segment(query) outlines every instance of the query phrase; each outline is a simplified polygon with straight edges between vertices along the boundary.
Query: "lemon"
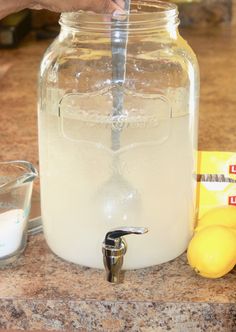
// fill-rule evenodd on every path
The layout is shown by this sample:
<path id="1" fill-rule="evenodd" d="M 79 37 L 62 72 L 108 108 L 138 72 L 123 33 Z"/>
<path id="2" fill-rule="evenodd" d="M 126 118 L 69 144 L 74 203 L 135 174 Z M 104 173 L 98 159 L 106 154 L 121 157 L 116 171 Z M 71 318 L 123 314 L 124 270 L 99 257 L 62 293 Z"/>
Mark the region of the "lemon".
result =
<path id="1" fill-rule="evenodd" d="M 232 231 L 228 227 L 220 226 L 216 225 L 207 227 L 196 233 L 190 242 L 188 247 L 187 254 L 188 261 L 191 267 L 199 274 L 204 277 L 213 278 L 218 278 L 223 276 L 233 269 L 236 263 L 236 233 Z"/>
<path id="2" fill-rule="evenodd" d="M 206 213 L 199 219 L 197 227 L 195 229 L 196 232 L 200 231 L 206 227 L 214 225 L 221 225 L 227 227 L 235 228 L 236 230 L 236 207 L 232 206 L 221 206 L 223 207 L 218 207 L 211 210 L 210 210 Z"/>
<path id="3" fill-rule="evenodd" d="M 236 236 L 236 228 L 230 228 L 230 232 L 231 230 Z"/>

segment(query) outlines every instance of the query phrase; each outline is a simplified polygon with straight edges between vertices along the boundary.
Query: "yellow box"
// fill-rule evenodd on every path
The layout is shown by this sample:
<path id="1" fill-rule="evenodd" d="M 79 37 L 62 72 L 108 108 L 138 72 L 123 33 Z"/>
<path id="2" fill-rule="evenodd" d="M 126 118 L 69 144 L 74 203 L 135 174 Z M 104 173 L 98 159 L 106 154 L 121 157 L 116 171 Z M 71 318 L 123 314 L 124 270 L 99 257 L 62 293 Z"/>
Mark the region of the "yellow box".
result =
<path id="1" fill-rule="evenodd" d="M 199 151 L 198 156 L 198 179 L 199 181 L 197 187 L 197 204 L 198 220 L 209 210 L 221 206 L 228 206 L 226 205 L 236 206 L 236 153 L 232 152 L 206 151 Z"/>

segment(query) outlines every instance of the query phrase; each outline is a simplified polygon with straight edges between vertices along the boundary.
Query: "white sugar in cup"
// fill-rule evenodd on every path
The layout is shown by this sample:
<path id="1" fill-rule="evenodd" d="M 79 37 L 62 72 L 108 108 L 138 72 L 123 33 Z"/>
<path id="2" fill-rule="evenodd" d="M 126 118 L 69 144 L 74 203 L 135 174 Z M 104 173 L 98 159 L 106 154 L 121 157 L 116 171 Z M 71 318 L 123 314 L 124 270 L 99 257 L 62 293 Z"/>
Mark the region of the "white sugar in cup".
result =
<path id="1" fill-rule="evenodd" d="M 14 209 L 0 214 L 0 258 L 10 255 L 16 251 L 20 248 L 26 225 L 26 220 L 24 210 L 20 209 Z"/>

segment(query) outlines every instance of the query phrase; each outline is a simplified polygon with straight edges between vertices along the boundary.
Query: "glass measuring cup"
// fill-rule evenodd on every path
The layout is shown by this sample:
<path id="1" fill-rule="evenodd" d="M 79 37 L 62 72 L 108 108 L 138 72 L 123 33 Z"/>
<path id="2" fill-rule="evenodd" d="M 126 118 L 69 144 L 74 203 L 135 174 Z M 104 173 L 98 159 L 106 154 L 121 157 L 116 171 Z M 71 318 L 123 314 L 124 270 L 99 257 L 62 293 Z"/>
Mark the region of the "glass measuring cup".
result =
<path id="1" fill-rule="evenodd" d="M 15 261 L 24 250 L 26 246 L 27 240 L 28 217 L 30 210 L 33 181 L 38 175 L 37 171 L 32 164 L 26 161 L 11 161 L 7 162 L 0 162 L 0 267 Z"/>

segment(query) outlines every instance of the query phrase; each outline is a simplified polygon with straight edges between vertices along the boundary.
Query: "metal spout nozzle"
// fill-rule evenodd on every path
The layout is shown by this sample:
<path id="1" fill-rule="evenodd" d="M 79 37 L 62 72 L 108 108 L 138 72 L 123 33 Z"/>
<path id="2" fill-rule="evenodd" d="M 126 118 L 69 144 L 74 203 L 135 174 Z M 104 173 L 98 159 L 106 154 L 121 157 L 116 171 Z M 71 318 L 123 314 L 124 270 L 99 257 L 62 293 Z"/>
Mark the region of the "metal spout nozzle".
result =
<path id="1" fill-rule="evenodd" d="M 114 283 L 120 283 L 121 281 L 120 273 L 122 268 L 124 256 L 127 250 L 127 246 L 122 236 L 132 234 L 142 234 L 147 233 L 148 229 L 141 227 L 126 227 L 117 229 L 111 231 L 106 234 L 102 249 L 103 253 L 103 258 L 104 264 L 107 274 L 107 281 Z"/>

